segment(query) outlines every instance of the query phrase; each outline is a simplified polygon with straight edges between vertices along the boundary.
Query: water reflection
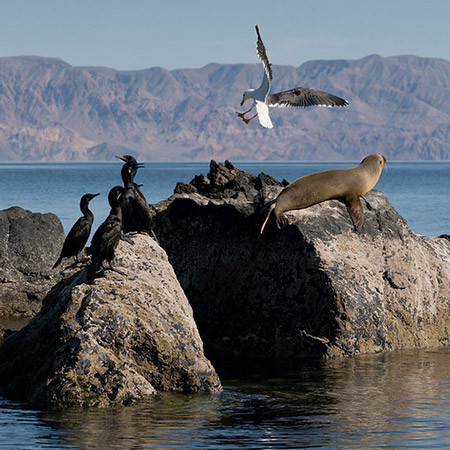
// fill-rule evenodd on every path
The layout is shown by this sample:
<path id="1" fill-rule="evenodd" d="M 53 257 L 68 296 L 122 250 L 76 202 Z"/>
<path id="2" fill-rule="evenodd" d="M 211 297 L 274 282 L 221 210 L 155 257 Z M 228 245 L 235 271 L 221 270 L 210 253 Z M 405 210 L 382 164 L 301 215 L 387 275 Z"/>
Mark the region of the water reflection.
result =
<path id="1" fill-rule="evenodd" d="M 414 350 L 314 363 L 282 378 L 272 374 L 249 377 L 245 380 L 226 380 L 224 393 L 215 395 L 184 395 L 165 393 L 133 407 L 104 410 L 86 409 L 70 409 L 38 413 L 7 402 L 0 403 L 0 448 L 100 448 L 123 449 L 147 448 L 156 449 L 251 449 L 350 448 L 447 448 L 450 444 L 450 349 Z"/>

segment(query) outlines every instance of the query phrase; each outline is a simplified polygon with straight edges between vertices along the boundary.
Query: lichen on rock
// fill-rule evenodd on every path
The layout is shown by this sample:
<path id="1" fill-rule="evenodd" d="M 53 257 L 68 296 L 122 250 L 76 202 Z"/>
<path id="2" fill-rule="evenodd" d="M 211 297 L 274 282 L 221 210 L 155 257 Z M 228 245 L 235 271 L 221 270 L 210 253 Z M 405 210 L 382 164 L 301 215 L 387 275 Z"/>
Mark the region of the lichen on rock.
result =
<path id="1" fill-rule="evenodd" d="M 44 300 L 42 309 L 25 328 L 6 339 L 0 345 L 0 388 L 3 395 L 42 406 L 104 406 L 127 405 L 163 390 L 190 392 L 204 391 L 215 392 L 221 389 L 220 381 L 213 367 L 204 356 L 202 343 L 192 316 L 192 310 L 180 286 L 164 251 L 155 241 L 146 235 L 136 234 L 131 237 L 134 246 L 121 240 L 116 252 L 115 265 L 118 271 L 106 271 L 105 276 L 93 277 L 89 266 L 79 270 L 66 270 L 62 281 L 53 287 Z"/>

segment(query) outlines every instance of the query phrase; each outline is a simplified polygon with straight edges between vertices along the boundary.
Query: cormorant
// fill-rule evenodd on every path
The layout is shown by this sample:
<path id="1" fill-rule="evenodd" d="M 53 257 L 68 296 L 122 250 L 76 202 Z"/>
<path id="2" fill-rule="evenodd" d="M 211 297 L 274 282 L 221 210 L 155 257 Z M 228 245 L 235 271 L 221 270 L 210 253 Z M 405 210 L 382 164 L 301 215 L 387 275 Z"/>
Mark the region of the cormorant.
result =
<path id="1" fill-rule="evenodd" d="M 92 239 L 89 251 L 93 262 L 100 265 L 104 270 L 103 261 L 107 260 L 111 269 L 112 269 L 112 261 L 114 257 L 115 251 L 122 234 L 122 213 L 118 197 L 123 192 L 127 189 L 121 186 L 115 186 L 110 191 L 108 197 L 108 201 L 111 207 L 110 213 L 104 222 L 99 227 L 96 231 Z"/>
<path id="2" fill-rule="evenodd" d="M 120 199 L 123 215 L 122 227 L 124 233 L 135 232 L 144 232 L 156 238 L 152 229 L 152 214 L 148 203 L 138 184 L 134 183 L 134 178 L 137 172 L 137 169 L 145 166 L 137 162 L 135 158 L 129 155 L 115 156 L 125 162 L 121 170 L 121 174 L 124 186 L 130 190 L 123 193 Z"/>
<path id="3" fill-rule="evenodd" d="M 101 194 L 97 193 L 98 194 L 86 194 L 81 197 L 80 202 L 80 209 L 83 214 L 83 216 L 78 219 L 72 227 L 67 236 L 64 242 L 60 256 L 52 268 L 54 269 L 61 263 L 62 259 L 74 256 L 77 263 L 78 261 L 78 254 L 84 247 L 89 237 L 94 218 L 93 214 L 88 208 L 90 200 Z"/>

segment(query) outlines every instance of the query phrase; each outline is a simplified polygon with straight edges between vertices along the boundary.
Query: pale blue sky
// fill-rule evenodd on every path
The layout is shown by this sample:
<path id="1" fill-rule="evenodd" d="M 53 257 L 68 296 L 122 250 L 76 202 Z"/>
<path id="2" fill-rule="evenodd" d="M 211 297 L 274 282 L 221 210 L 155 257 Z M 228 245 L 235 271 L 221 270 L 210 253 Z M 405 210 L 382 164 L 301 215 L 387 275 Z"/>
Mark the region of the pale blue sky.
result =
<path id="1" fill-rule="evenodd" d="M 123 70 L 161 66 L 169 69 L 190 67 L 199 68 L 210 62 L 225 63 L 256 63 L 254 25 L 258 23 L 272 63 L 297 66 L 311 59 L 355 59 L 375 53 L 385 56 L 409 54 L 450 59 L 450 0 L 279 0 L 275 1 L 215 0 L 156 0 L 0 0 L 0 56 L 36 55 L 60 58 L 75 66 L 105 66 Z"/>

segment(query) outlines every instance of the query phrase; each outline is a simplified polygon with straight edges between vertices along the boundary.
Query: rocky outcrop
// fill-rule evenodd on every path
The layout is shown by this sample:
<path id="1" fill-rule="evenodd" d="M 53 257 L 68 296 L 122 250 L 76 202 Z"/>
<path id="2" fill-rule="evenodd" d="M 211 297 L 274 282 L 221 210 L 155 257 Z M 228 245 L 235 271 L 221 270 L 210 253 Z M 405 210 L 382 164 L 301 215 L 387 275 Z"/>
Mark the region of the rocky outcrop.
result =
<path id="1" fill-rule="evenodd" d="M 53 287 L 44 300 L 42 309 L 25 328 L 5 339 L 0 345 L 0 387 L 2 395 L 41 406 L 102 406 L 125 405 L 152 395 L 161 390 L 216 392 L 221 389 L 219 378 L 208 360 L 204 357 L 202 343 L 192 316 L 192 310 L 168 261 L 166 253 L 148 236 L 139 234 L 132 237 L 133 244 L 121 241 L 116 252 L 115 267 L 118 271 L 106 271 L 104 276 L 92 278 L 89 267 L 64 272 L 64 279 Z"/>
<path id="2" fill-rule="evenodd" d="M 368 203 L 364 205 L 364 222 L 359 232 L 355 232 L 345 206 L 337 200 L 328 201 L 304 210 L 287 213 L 290 225 L 282 230 L 269 227 L 262 237 L 259 232 L 269 204 L 282 188 L 277 181 L 258 182 L 265 175 L 255 176 L 241 171 L 228 162 L 223 166 L 212 161 L 209 175 L 196 177 L 189 185 L 178 185 L 175 195 L 156 205 L 155 227 L 159 239 L 165 249 L 190 302 L 205 346 L 205 353 L 217 367 L 225 362 L 292 361 L 311 356 L 335 356 L 384 351 L 408 347 L 442 346 L 450 344 L 450 242 L 446 239 L 415 235 L 381 192 L 372 191 L 366 195 Z"/>
<path id="3" fill-rule="evenodd" d="M 19 315 L 33 316 L 40 308 L 42 300 L 48 291 L 60 278 L 58 273 L 52 270 L 52 266 L 58 257 L 65 237 L 62 225 L 58 218 L 53 214 L 32 213 L 19 207 L 14 207 L 0 211 L 0 316 Z"/>

